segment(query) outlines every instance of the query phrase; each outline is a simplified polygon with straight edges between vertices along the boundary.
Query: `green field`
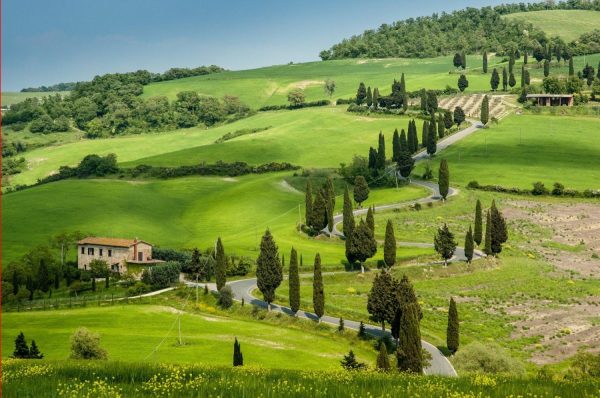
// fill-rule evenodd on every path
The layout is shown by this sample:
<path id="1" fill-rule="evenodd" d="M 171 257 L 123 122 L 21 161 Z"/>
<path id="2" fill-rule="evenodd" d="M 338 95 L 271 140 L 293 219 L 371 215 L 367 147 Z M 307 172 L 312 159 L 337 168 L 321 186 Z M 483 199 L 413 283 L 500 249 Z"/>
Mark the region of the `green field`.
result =
<path id="1" fill-rule="evenodd" d="M 101 344 L 107 351 L 111 360 L 134 362 L 154 361 L 162 363 L 182 363 L 227 366 L 231 364 L 234 337 L 241 341 L 246 365 L 271 368 L 305 369 L 309 368 L 338 369 L 341 356 L 351 348 L 364 360 L 374 361 L 375 352 L 368 344 L 343 338 L 334 338 L 332 329 L 319 331 L 296 327 L 287 327 L 257 320 L 232 318 L 208 313 L 186 313 L 181 316 L 182 337 L 185 345 L 177 345 L 177 329 L 171 329 L 179 316 L 173 307 L 149 305 L 116 305 L 112 307 L 89 308 L 40 312 L 4 313 L 2 319 L 2 358 L 8 358 L 14 348 L 14 339 L 22 330 L 27 339 L 35 339 L 47 360 L 67 359 L 70 351 L 69 338 L 77 328 L 83 326 L 101 335 Z M 163 338 L 167 339 L 153 352 Z"/>
<path id="2" fill-rule="evenodd" d="M 1 92 L 1 101 L 2 105 L 11 105 L 16 103 L 21 102 L 28 98 L 33 98 L 35 97 L 40 98 L 52 95 L 59 94 L 64 95 L 69 93 L 68 92 L 61 92 Z"/>
<path id="3" fill-rule="evenodd" d="M 528 22 L 545 32 L 547 37 L 551 37 L 560 36 L 566 43 L 575 40 L 583 34 L 591 31 L 600 27 L 600 11 L 578 10 L 544 10 L 510 14 L 503 16 L 505 18 Z"/>
<path id="4" fill-rule="evenodd" d="M 289 173 L 240 176 L 234 179 L 214 177 L 191 177 L 160 181 L 84 180 L 68 180 L 44 185 L 6 195 L 3 199 L 3 263 L 16 259 L 37 244 L 46 243 L 51 236 L 60 232 L 80 230 L 96 236 L 109 236 L 138 237 L 163 247 L 202 248 L 212 247 L 216 238 L 220 235 L 228 252 L 256 257 L 260 239 L 266 228 L 270 228 L 282 252 L 287 255 L 293 245 L 303 253 L 306 259 L 313 257 L 316 252 L 321 253 L 325 264 L 339 264 L 344 255 L 344 244 L 337 240 L 315 240 L 296 230 L 299 215 L 304 213 L 304 194 L 283 183 Z M 427 190 L 408 185 L 399 189 L 374 190 L 365 205 L 392 203 L 428 196 Z M 399 254 L 405 257 L 430 253 L 430 250 L 407 248 Z M 341 206 L 342 199 L 338 197 L 337 208 Z M 35 228 L 31 228 L 31 220 L 36 220 Z"/>
<path id="5" fill-rule="evenodd" d="M 508 187 L 530 188 L 535 181 L 542 181 L 550 188 L 554 182 L 559 182 L 570 188 L 582 190 L 589 189 L 600 189 L 600 169 L 599 165 L 600 141 L 599 119 L 594 117 L 582 117 L 539 115 L 513 115 L 503 120 L 499 125 L 479 131 L 447 149 L 442 156 L 449 161 L 451 172 L 451 184 L 464 185 L 473 180 L 477 180 L 481 184 L 501 185 Z M 425 161 L 416 170 L 417 175 L 423 171 Z M 437 170 L 438 162 L 432 162 L 433 169 Z"/>

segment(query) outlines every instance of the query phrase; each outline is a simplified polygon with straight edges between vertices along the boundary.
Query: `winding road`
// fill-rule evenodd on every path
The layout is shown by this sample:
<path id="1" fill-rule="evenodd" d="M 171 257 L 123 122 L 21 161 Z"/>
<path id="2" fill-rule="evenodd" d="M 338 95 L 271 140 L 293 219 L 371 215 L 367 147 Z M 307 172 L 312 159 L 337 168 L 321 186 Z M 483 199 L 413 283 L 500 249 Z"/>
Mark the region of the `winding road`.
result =
<path id="1" fill-rule="evenodd" d="M 456 371 L 450 362 L 439 349 L 432 344 L 422 340 L 423 347 L 430 353 L 432 358 L 428 367 L 424 370 L 425 374 L 457 377 Z M 244 279 L 226 283 L 231 289 L 236 300 L 241 301 L 263 308 L 267 308 L 267 302 L 253 296 L 252 292 L 257 289 L 256 278 Z M 414 181 L 410 183 L 429 189 L 432 193 L 425 198 L 375 207 L 375 211 L 389 210 L 403 207 L 418 203 L 423 204 L 440 200 L 440 194 L 437 184 L 425 181 Z M 469 120 L 470 126 L 438 142 L 437 146 L 438 152 L 473 133 L 483 126 L 479 121 Z M 379 326 L 365 324 L 365 328 L 368 333 L 376 337 L 380 337 L 389 333 L 389 331 L 382 331 Z M 334 217 L 334 225 L 331 234 L 339 236 L 344 235 L 338 230 L 338 226 L 343 220 L 343 215 L 339 214 Z M 294 316 L 292 310 L 288 307 L 275 304 L 271 304 L 271 310 Z M 300 318 L 318 321 L 317 315 L 311 312 L 299 311 L 295 315 Z M 463 248 L 457 247 L 455 253 L 450 262 L 466 260 Z M 399 242 L 399 246 L 428 247 L 433 247 L 433 244 L 414 242 Z M 337 326 L 340 319 L 325 315 L 321 318 L 321 322 Z M 344 326 L 349 329 L 358 330 L 360 322 L 344 319 Z M 426 151 L 421 151 L 413 156 L 415 161 L 428 158 Z M 353 211 L 354 216 L 366 214 L 369 209 L 358 209 Z M 486 256 L 479 251 L 475 251 L 473 259 L 475 260 Z M 453 196 L 458 194 L 458 189 L 450 188 L 447 196 Z M 193 287 L 204 286 L 204 283 L 198 284 L 191 282 L 187 282 L 188 286 Z M 216 291 L 215 283 L 208 283 L 209 289 Z"/>

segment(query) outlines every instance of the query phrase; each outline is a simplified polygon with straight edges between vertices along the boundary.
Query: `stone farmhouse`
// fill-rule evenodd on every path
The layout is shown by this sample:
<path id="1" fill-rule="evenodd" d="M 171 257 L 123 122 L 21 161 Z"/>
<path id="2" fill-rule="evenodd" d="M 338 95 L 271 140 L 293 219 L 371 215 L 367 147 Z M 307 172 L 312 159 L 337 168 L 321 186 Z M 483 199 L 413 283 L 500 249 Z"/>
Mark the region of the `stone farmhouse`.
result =
<path id="1" fill-rule="evenodd" d="M 106 238 L 102 237 L 86 237 L 78 242 L 78 268 L 87 270 L 91 261 L 96 259 L 105 261 L 113 272 L 126 272 L 128 264 L 146 265 L 150 265 L 165 262 L 161 260 L 156 260 L 152 258 L 152 245 L 144 241 L 136 239 Z"/>

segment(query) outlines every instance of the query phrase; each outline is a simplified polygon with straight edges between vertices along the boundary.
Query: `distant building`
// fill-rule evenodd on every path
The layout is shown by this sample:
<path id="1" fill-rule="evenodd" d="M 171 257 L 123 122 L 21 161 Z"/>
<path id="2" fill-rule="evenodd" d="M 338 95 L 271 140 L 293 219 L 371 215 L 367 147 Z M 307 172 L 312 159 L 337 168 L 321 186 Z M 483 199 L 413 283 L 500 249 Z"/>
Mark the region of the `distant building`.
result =
<path id="1" fill-rule="evenodd" d="M 529 94 L 525 97 L 528 99 L 532 99 L 536 100 L 538 106 L 573 106 L 573 94 Z"/>
<path id="2" fill-rule="evenodd" d="M 133 264 L 150 265 L 164 262 L 161 260 L 156 260 L 152 258 L 152 245 L 144 241 L 133 239 L 107 238 L 98 237 L 86 237 L 78 242 L 78 268 L 87 270 L 91 261 L 97 259 L 105 261 L 113 272 L 126 272 L 128 264 Z"/>

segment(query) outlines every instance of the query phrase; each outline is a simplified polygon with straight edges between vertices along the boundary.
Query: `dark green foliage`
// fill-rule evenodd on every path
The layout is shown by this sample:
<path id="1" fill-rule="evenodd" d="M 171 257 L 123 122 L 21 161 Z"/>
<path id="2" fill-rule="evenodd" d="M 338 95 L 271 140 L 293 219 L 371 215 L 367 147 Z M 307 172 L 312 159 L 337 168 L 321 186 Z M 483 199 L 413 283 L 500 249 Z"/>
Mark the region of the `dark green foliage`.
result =
<path id="1" fill-rule="evenodd" d="M 353 259 L 362 263 L 364 263 L 367 259 L 372 257 L 377 252 L 377 245 L 371 229 L 362 219 L 359 224 L 354 230 L 350 244 L 350 253 Z"/>
<path id="2" fill-rule="evenodd" d="M 489 119 L 489 99 L 487 95 L 485 95 L 482 101 L 480 112 L 480 121 L 485 125 L 488 123 Z"/>
<path id="3" fill-rule="evenodd" d="M 412 150 L 411 149 L 408 144 L 406 133 L 404 129 L 402 129 L 400 135 L 400 143 L 399 145 L 401 149 L 401 151 L 406 151 L 410 152 Z"/>
<path id="4" fill-rule="evenodd" d="M 233 304 L 233 294 L 230 286 L 225 286 L 219 290 L 219 295 L 217 301 L 217 303 L 221 308 L 226 309 L 230 308 Z"/>
<path id="5" fill-rule="evenodd" d="M 544 73 L 544 77 L 548 77 L 550 73 L 550 62 L 549 60 L 545 60 L 544 62 L 543 69 Z"/>
<path id="6" fill-rule="evenodd" d="M 482 60 L 483 73 L 487 73 L 488 71 L 488 58 L 487 53 L 485 50 L 483 53 L 483 62 Z"/>
<path id="7" fill-rule="evenodd" d="M 384 136 L 381 132 L 379 133 L 378 142 L 377 158 L 376 167 L 377 169 L 382 170 L 385 168 L 386 157 L 385 152 L 385 141 Z"/>
<path id="8" fill-rule="evenodd" d="M 216 253 L 215 260 L 216 258 L 215 271 L 215 275 L 217 290 L 220 291 L 225 286 L 226 282 L 226 271 L 227 267 L 226 258 L 223 245 L 220 237 L 218 237 L 216 245 Z"/>
<path id="9" fill-rule="evenodd" d="M 153 287 L 155 289 L 160 289 L 165 288 L 178 281 L 181 268 L 180 264 L 176 262 L 167 262 L 162 264 L 149 267 L 142 272 L 142 282 Z M 91 281 L 95 281 L 94 277 Z"/>
<path id="10" fill-rule="evenodd" d="M 454 124 L 453 115 L 451 111 L 449 110 L 445 110 L 443 115 L 444 121 L 444 125 L 446 129 L 450 129 Z"/>
<path id="11" fill-rule="evenodd" d="M 353 194 L 354 200 L 360 207 L 363 202 L 368 199 L 369 193 L 369 188 L 367 182 L 363 176 L 356 176 L 354 183 L 354 189 Z"/>
<path id="12" fill-rule="evenodd" d="M 94 293 L 96 290 L 96 278 L 94 277 L 92 277 L 91 282 L 91 289 Z"/>
<path id="13" fill-rule="evenodd" d="M 392 156 L 392 160 L 393 162 L 397 162 L 399 158 L 400 153 L 402 150 L 400 138 L 399 134 L 397 129 L 395 129 L 393 134 L 392 147 L 393 154 Z"/>
<path id="14" fill-rule="evenodd" d="M 294 314 L 299 310 L 300 306 L 300 284 L 298 264 L 297 254 L 296 250 L 292 247 L 291 251 L 289 269 L 289 303 L 291 309 Z"/>
<path id="15" fill-rule="evenodd" d="M 495 67 L 492 72 L 492 75 L 490 79 L 490 83 L 492 91 L 496 91 L 499 85 L 500 81 L 499 75 L 497 70 Z"/>
<path id="16" fill-rule="evenodd" d="M 352 371 L 356 371 L 366 369 L 366 364 L 357 361 L 355 355 L 351 349 L 349 353 L 350 354 L 344 356 L 343 360 L 340 362 L 342 367 L 347 370 Z"/>
<path id="17" fill-rule="evenodd" d="M 243 355 L 241 351 L 241 346 L 237 339 L 238 338 L 235 338 L 234 345 L 233 362 L 233 366 L 235 367 L 239 366 L 243 366 Z"/>
<path id="18" fill-rule="evenodd" d="M 436 153 L 437 149 L 437 130 L 436 126 L 435 119 L 433 119 L 433 112 L 432 114 L 432 118 L 433 120 L 428 125 L 429 130 L 427 140 L 427 152 L 430 157 L 431 157 Z"/>
<path id="19" fill-rule="evenodd" d="M 357 91 L 356 97 L 356 101 L 357 105 L 360 105 L 365 101 L 367 93 L 366 88 L 363 82 L 361 82 Z"/>
<path id="20" fill-rule="evenodd" d="M 328 199 L 324 196 L 327 192 L 323 189 L 321 189 L 316 193 L 312 208 L 312 218 L 310 226 L 317 231 L 322 230 L 328 224 L 327 209 L 328 203 Z"/>
<path id="21" fill-rule="evenodd" d="M 367 89 L 367 91 L 365 101 L 367 106 L 370 107 L 372 106 L 373 102 L 373 97 L 370 85 Z"/>
<path id="22" fill-rule="evenodd" d="M 454 298 L 450 298 L 448 315 L 447 336 L 447 347 L 450 352 L 454 354 L 458 350 L 459 346 L 459 321 L 457 307 Z"/>
<path id="23" fill-rule="evenodd" d="M 460 126 L 461 123 L 465 121 L 466 117 L 463 109 L 459 106 L 456 106 L 453 113 L 453 117 L 454 123 L 455 123 Z"/>
<path id="24" fill-rule="evenodd" d="M 16 339 L 15 340 L 15 348 L 12 357 L 15 358 L 23 358 L 21 359 L 29 358 L 30 351 L 24 336 L 23 332 L 20 332 Z"/>
<path id="25" fill-rule="evenodd" d="M 262 237 L 260 248 L 260 253 L 256 262 L 257 266 L 256 274 L 257 280 L 257 286 L 264 296 L 264 300 L 268 303 L 268 307 L 270 311 L 270 304 L 275 298 L 275 292 L 277 288 L 281 283 L 283 278 L 281 265 L 278 253 L 278 249 L 272 235 L 268 229 Z"/>
<path id="26" fill-rule="evenodd" d="M 508 87 L 508 76 L 507 71 L 505 67 L 503 67 L 502 74 L 502 83 L 503 91 L 506 91 Z"/>
<path id="27" fill-rule="evenodd" d="M 376 275 L 368 297 L 367 310 L 370 315 L 372 320 L 381 324 L 382 330 L 385 330 L 385 322 L 392 323 L 398 307 L 398 299 L 395 293 L 397 283 L 387 271 L 382 270 L 379 274 Z"/>
<path id="28" fill-rule="evenodd" d="M 52 282 L 50 275 L 48 266 L 45 260 L 41 258 L 39 265 L 37 275 L 37 285 L 39 289 L 43 292 L 48 292 Z"/>
<path id="29" fill-rule="evenodd" d="M 466 69 L 467 65 L 467 60 L 465 50 L 461 51 L 461 58 L 462 68 L 465 69 Z"/>
<path id="30" fill-rule="evenodd" d="M 414 120 L 410 120 L 412 121 L 409 121 L 408 130 L 407 143 L 408 151 L 406 152 L 415 153 L 418 148 L 418 142 L 416 142 L 416 134 L 414 134 L 413 129 L 413 124 Z"/>
<path id="31" fill-rule="evenodd" d="M 516 80 L 514 75 L 515 74 L 511 72 L 509 76 L 509 82 L 508 82 L 510 87 L 513 88 L 516 84 Z"/>
<path id="32" fill-rule="evenodd" d="M 453 256 L 456 249 L 457 243 L 455 242 L 453 233 L 449 229 L 446 224 L 441 228 L 439 228 L 434 238 L 434 247 L 436 252 L 441 256 L 444 261 L 444 264 L 447 265 L 447 261 Z"/>
<path id="33" fill-rule="evenodd" d="M 502 250 L 502 244 L 506 242 L 508 238 L 508 233 L 506 223 L 504 218 L 500 211 L 496 208 L 495 200 L 493 200 L 490 210 L 491 226 L 491 250 L 494 255 L 499 254 Z"/>
<path id="34" fill-rule="evenodd" d="M 457 86 L 461 92 L 464 92 L 467 87 L 468 89 L 469 83 L 465 75 L 463 74 L 461 74 L 458 80 Z"/>
<path id="35" fill-rule="evenodd" d="M 427 91 L 427 107 L 426 111 L 430 113 L 435 113 L 438 109 L 438 102 L 436 92 L 432 90 L 428 90 L 430 91 Z"/>
<path id="36" fill-rule="evenodd" d="M 349 194 L 348 188 L 346 185 L 344 195 L 343 218 L 343 232 L 345 239 L 346 255 L 347 259 L 350 263 L 354 262 L 349 250 L 350 243 L 355 226 L 355 222 L 353 214 L 353 209 Z"/>
<path id="37" fill-rule="evenodd" d="M 422 374 L 423 370 L 423 357 L 418 313 L 417 308 L 414 304 L 412 305 L 404 305 L 399 323 L 398 342 L 398 348 L 396 353 L 397 359 L 397 366 L 400 371 L 407 372 L 412 372 L 418 374 Z"/>
<path id="38" fill-rule="evenodd" d="M 387 267 L 391 267 L 395 264 L 396 260 L 396 242 L 393 225 L 392 221 L 389 218 L 386 225 L 386 229 L 384 245 L 384 261 Z"/>
<path id="39" fill-rule="evenodd" d="M 310 180 L 308 180 L 307 183 L 305 195 L 305 219 L 306 225 L 311 225 L 312 223 L 313 218 L 312 211 L 313 198 L 312 191 L 312 185 Z"/>
<path id="40" fill-rule="evenodd" d="M 368 161 L 368 165 L 369 169 L 376 169 L 377 167 L 377 151 L 372 147 L 369 148 Z"/>
<path id="41" fill-rule="evenodd" d="M 457 68 L 462 67 L 463 63 L 461 54 L 457 52 L 455 54 L 453 58 L 453 64 L 455 68 Z"/>
<path id="42" fill-rule="evenodd" d="M 380 94 L 378 88 L 374 88 L 372 98 L 373 107 L 376 109 L 378 108 L 379 98 L 380 100 Z"/>
<path id="43" fill-rule="evenodd" d="M 369 207 L 366 216 L 366 222 L 372 233 L 374 234 L 375 228 L 374 214 L 374 210 L 373 207 Z"/>
<path id="44" fill-rule="evenodd" d="M 338 332 L 343 332 L 345 328 L 344 323 L 343 317 L 342 319 L 341 317 L 339 320 L 338 328 Z"/>
<path id="45" fill-rule="evenodd" d="M 470 225 L 465 237 L 464 252 L 468 263 L 471 263 L 473 257 L 474 251 L 474 243 L 472 229 Z"/>
<path id="46" fill-rule="evenodd" d="M 204 295 L 208 295 L 209 293 L 208 285 L 206 284 L 205 283 L 204 290 Z"/>
<path id="47" fill-rule="evenodd" d="M 420 92 L 420 109 L 425 113 L 427 113 L 427 107 L 428 109 L 427 102 L 427 93 L 425 89 L 421 89 Z"/>
<path id="48" fill-rule="evenodd" d="M 29 358 L 32 359 L 41 359 L 45 356 L 39 351 L 39 349 L 37 345 L 35 342 L 35 340 L 32 340 L 31 345 L 29 352 Z"/>
<path id="49" fill-rule="evenodd" d="M 381 371 L 385 372 L 390 371 L 391 367 L 387 350 L 386 344 L 380 344 L 380 347 L 376 363 L 376 368 Z"/>
<path id="50" fill-rule="evenodd" d="M 449 192 L 450 180 L 449 170 L 448 165 L 446 159 L 442 159 L 440 163 L 439 171 L 438 176 L 438 185 L 441 198 L 444 200 L 446 199 Z"/>
<path id="51" fill-rule="evenodd" d="M 360 322 L 358 331 L 357 336 L 362 339 L 367 337 L 366 330 L 366 329 L 363 322 L 361 320 Z"/>
<path id="52" fill-rule="evenodd" d="M 426 119 L 424 122 L 423 120 L 422 130 L 421 143 L 422 147 L 427 147 L 427 145 L 429 141 L 429 123 Z"/>
<path id="53" fill-rule="evenodd" d="M 480 200 L 478 198 L 476 205 L 475 211 L 474 228 L 473 239 L 475 243 L 479 246 L 483 239 L 483 233 L 482 208 Z"/>
<path id="54" fill-rule="evenodd" d="M 438 136 L 440 139 L 444 137 L 445 135 L 445 125 L 444 120 L 442 115 L 440 114 L 438 118 L 437 125 L 437 130 Z"/>
<path id="55" fill-rule="evenodd" d="M 569 60 L 569 76 L 571 77 L 575 76 L 575 73 L 573 61 L 573 57 L 570 57 Z M 600 69 L 600 66 L 599 67 Z"/>
<path id="56" fill-rule="evenodd" d="M 320 320 L 324 313 L 325 301 L 324 290 L 321 267 L 321 259 L 319 254 L 317 253 L 315 257 L 314 265 L 313 288 L 313 305 L 314 311 Z"/>
<path id="57" fill-rule="evenodd" d="M 408 151 L 403 151 L 400 153 L 400 157 L 397 163 L 398 170 L 403 178 L 408 178 L 411 173 L 414 168 L 415 161 L 414 160 Z"/>
<path id="58" fill-rule="evenodd" d="M 333 232 L 333 220 L 335 208 L 335 192 L 333 184 L 333 179 L 328 175 L 325 187 L 326 200 L 327 222 L 328 230 Z"/>
<path id="59" fill-rule="evenodd" d="M 492 249 L 492 226 L 490 210 L 489 212 L 488 210 L 485 228 L 485 237 L 484 248 L 483 250 L 486 255 L 489 255 L 493 254 Z"/>

